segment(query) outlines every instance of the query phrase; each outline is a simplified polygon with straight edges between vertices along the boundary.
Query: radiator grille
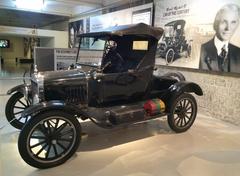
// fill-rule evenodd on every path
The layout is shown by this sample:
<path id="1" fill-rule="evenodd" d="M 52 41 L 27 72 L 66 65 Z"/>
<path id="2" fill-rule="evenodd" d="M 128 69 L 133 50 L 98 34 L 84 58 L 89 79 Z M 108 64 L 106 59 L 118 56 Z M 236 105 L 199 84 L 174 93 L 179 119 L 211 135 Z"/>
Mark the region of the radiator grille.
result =
<path id="1" fill-rule="evenodd" d="M 66 100 L 67 102 L 76 103 L 82 103 L 86 102 L 87 94 L 86 90 L 86 86 L 79 86 L 77 87 L 70 87 L 66 88 Z"/>

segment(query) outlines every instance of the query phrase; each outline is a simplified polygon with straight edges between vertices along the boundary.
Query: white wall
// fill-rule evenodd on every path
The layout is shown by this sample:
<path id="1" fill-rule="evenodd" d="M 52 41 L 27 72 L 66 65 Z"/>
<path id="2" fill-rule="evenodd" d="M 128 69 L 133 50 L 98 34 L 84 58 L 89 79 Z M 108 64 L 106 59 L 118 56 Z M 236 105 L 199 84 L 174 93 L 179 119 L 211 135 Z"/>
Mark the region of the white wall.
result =
<path id="1" fill-rule="evenodd" d="M 54 38 L 54 40 L 51 47 L 60 48 L 67 48 L 68 46 L 68 31 L 61 31 L 49 30 L 37 29 L 36 32 L 31 28 L 9 27 L 11 26 L 0 26 L 0 33 L 6 35 L 24 36 L 33 36 L 34 34 L 41 38 L 42 37 L 49 37 Z"/>
<path id="2" fill-rule="evenodd" d="M 24 57 L 24 50 L 23 37 L 9 36 L 0 36 L 1 39 L 8 39 L 10 42 L 10 48 L 1 48 L 0 51 L 1 49 L 0 55 L 3 57 L 4 61 L 4 62 L 15 61 L 15 58 L 18 57 Z"/>
<path id="3" fill-rule="evenodd" d="M 52 37 L 50 38 L 40 38 L 40 47 L 47 47 L 52 48 L 54 45 L 54 38 Z"/>

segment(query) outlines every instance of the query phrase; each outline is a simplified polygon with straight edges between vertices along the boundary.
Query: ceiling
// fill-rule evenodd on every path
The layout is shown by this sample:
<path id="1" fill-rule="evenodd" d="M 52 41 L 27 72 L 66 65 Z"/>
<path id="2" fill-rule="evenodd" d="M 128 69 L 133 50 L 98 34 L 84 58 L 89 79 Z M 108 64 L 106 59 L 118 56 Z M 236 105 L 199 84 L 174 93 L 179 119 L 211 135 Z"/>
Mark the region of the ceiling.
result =
<path id="1" fill-rule="evenodd" d="M 44 0 L 44 8 L 39 11 L 35 11 L 27 9 L 17 9 L 15 4 L 15 0 L 0 0 L 0 25 L 8 26 L 25 27 L 31 28 L 35 26 L 38 28 L 42 28 L 45 26 L 60 22 L 67 21 L 71 18 L 78 16 L 78 15 L 99 9 L 119 3 L 126 3 L 134 1 L 132 0 Z"/>

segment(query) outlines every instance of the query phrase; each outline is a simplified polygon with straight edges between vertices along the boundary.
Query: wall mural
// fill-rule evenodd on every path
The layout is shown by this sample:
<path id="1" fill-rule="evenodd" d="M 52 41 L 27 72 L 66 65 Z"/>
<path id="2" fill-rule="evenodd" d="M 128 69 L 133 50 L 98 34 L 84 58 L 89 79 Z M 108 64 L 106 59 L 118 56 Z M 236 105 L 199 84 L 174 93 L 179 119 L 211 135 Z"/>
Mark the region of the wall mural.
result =
<path id="1" fill-rule="evenodd" d="M 193 68 L 212 71 L 240 73 L 240 40 L 238 40 L 240 36 L 240 29 L 239 25 L 240 19 L 240 0 L 183 0 L 180 1 L 176 0 L 160 0 L 155 3 L 155 26 L 164 28 L 164 36 L 159 40 L 157 55 L 157 64 L 181 67 Z"/>

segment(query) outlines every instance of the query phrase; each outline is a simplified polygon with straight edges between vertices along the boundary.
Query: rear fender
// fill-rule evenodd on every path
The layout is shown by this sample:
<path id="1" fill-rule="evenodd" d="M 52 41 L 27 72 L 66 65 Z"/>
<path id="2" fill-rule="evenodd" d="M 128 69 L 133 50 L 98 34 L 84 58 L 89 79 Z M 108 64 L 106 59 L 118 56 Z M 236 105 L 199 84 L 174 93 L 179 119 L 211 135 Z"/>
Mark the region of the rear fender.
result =
<path id="1" fill-rule="evenodd" d="M 201 96 L 203 95 L 203 92 L 199 85 L 195 83 L 191 82 L 181 81 L 176 83 L 171 86 L 170 85 L 169 91 L 171 94 L 178 95 L 185 92 L 190 93 L 195 93 L 196 95 Z"/>
<path id="2" fill-rule="evenodd" d="M 163 99 L 166 104 L 166 111 L 169 112 L 170 108 L 177 97 L 184 93 L 194 93 L 199 96 L 202 96 L 203 94 L 203 92 L 199 85 L 198 85 L 195 83 L 191 82 L 181 81 L 182 82 L 178 82 L 169 87 L 169 88 L 166 94 L 163 98 Z"/>
<path id="3" fill-rule="evenodd" d="M 23 114 L 22 112 L 22 117 L 31 116 L 33 116 L 45 111 L 57 110 L 61 110 L 70 114 L 74 116 L 75 115 L 76 115 L 82 119 L 82 120 L 86 120 L 88 118 L 83 111 L 81 111 L 80 107 L 72 104 L 66 104 L 64 101 L 54 100 L 53 101 L 43 102 L 36 104 L 33 105 L 24 110 Z"/>

